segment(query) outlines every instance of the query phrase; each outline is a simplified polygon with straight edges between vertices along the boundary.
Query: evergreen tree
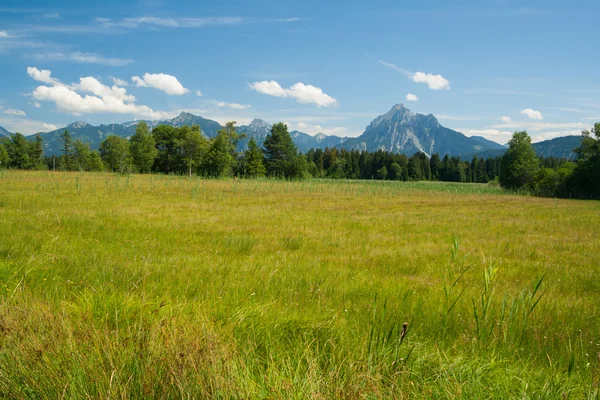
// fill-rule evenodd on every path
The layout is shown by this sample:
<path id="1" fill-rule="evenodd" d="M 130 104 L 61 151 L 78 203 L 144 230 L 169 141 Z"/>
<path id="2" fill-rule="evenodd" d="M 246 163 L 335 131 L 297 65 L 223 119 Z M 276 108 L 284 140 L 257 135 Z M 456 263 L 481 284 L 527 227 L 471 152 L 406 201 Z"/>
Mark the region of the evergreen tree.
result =
<path id="1" fill-rule="evenodd" d="M 434 153 L 431 158 L 430 161 L 431 179 L 434 180 L 440 180 L 440 172 L 442 168 L 442 162 L 438 153 Z"/>
<path id="2" fill-rule="evenodd" d="M 137 170 L 142 173 L 146 173 L 150 172 L 158 153 L 154 136 L 149 132 L 147 122 L 139 121 L 135 134 L 130 139 L 130 149 L 133 163 Z"/>
<path id="3" fill-rule="evenodd" d="M 409 160 L 408 165 L 408 175 L 411 180 L 418 181 L 424 178 L 422 176 L 421 160 L 419 156 L 419 153 L 414 154 Z"/>
<path id="4" fill-rule="evenodd" d="M 74 150 L 72 137 L 69 131 L 65 129 L 65 130 L 61 136 L 62 140 L 62 151 L 61 149 L 62 155 L 60 161 L 60 168 L 67 171 L 74 170 L 73 155 Z"/>
<path id="5" fill-rule="evenodd" d="M 535 152 L 531 144 L 531 139 L 526 131 L 514 132 L 512 139 L 509 142 L 509 148 L 501 159 L 500 179 L 500 185 L 505 188 L 516 189 L 527 187 L 532 188 L 535 176 L 539 166 L 539 161 Z"/>
<path id="6" fill-rule="evenodd" d="M 265 176 L 266 170 L 264 163 L 264 155 L 262 150 L 258 146 L 254 138 L 250 138 L 248 144 L 248 148 L 245 153 L 245 160 L 246 174 L 251 177 L 256 177 Z"/>
<path id="7" fill-rule="evenodd" d="M 391 164 L 389 169 L 388 174 L 390 180 L 401 180 L 402 178 L 402 169 L 398 163 L 395 162 Z"/>
<path id="8" fill-rule="evenodd" d="M 41 169 L 45 168 L 44 161 L 43 138 L 38 132 L 35 137 L 35 142 L 30 143 L 30 153 L 31 167 L 37 169 Z"/>
<path id="9" fill-rule="evenodd" d="M 8 150 L 8 154 L 11 162 L 10 166 L 14 168 L 21 169 L 28 169 L 32 167 L 30 155 L 30 149 L 31 143 L 27 140 L 25 136 L 20 133 L 15 133 L 10 136 L 10 140 Z"/>
<path id="10" fill-rule="evenodd" d="M 265 149 L 266 166 L 268 175 L 270 176 L 286 178 L 302 178 L 306 172 L 307 164 L 306 159 L 298 155 L 297 149 L 289 133 L 286 125 L 282 123 L 278 123 L 272 126 L 271 132 L 266 138 L 263 144 Z"/>

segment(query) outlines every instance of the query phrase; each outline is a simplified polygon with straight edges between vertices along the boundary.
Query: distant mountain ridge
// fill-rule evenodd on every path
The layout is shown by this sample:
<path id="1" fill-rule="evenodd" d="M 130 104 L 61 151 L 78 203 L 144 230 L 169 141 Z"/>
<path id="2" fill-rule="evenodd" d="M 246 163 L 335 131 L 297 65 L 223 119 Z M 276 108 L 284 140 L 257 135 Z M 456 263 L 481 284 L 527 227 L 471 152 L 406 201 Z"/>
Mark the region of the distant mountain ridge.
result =
<path id="1" fill-rule="evenodd" d="M 435 153 L 470 158 L 474 155 L 485 157 L 494 157 L 503 154 L 506 148 L 499 144 L 479 136 L 468 137 L 461 133 L 442 126 L 433 114 L 426 115 L 412 112 L 402 104 L 396 104 L 388 112 L 377 117 L 367 126 L 363 134 L 355 138 L 342 137 L 318 133 L 314 136 L 295 130 L 289 133 L 300 151 L 305 153 L 311 149 L 334 147 L 350 150 L 356 149 L 372 152 L 380 150 L 411 155 L 417 152 L 423 152 L 429 156 Z M 62 128 L 41 134 L 44 140 L 45 155 L 60 154 L 61 144 L 61 135 L 66 128 L 71 132 L 73 139 L 79 139 L 90 144 L 92 149 L 97 149 L 102 141 L 110 134 L 128 138 L 134 134 L 139 121 L 132 121 L 95 126 L 83 121 L 76 121 Z M 156 121 L 145 121 L 151 129 L 158 125 L 167 125 L 176 127 L 198 125 L 206 137 L 213 138 L 222 127 L 218 122 L 186 112 L 182 112 L 174 118 Z M 553 156 L 573 159 L 575 155 L 573 149 L 579 146 L 581 137 L 577 136 L 567 136 L 536 143 L 533 147 L 539 155 L 545 157 Z M 238 142 L 238 151 L 245 149 L 250 138 L 254 138 L 260 146 L 270 132 L 272 125 L 260 119 L 254 119 L 250 124 L 238 126 L 237 131 L 248 136 Z M 11 133 L 0 126 L 0 138 L 4 136 L 8 137 Z"/>

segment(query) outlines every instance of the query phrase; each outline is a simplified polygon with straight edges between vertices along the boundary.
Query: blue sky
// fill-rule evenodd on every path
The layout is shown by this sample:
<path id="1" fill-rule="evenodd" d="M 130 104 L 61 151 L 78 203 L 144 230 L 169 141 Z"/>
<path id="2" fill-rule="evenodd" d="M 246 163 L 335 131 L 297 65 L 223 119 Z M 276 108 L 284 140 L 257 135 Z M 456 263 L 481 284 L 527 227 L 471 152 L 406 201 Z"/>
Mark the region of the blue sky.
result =
<path id="1" fill-rule="evenodd" d="M 599 0 L 555 1 L 520 1 L 496 0 L 467 2 L 427 1 L 414 2 L 389 1 L 223 1 L 217 2 L 145 0 L 89 2 L 4 0 L 0 6 L 0 126 L 27 134 L 54 129 L 79 119 L 95 124 L 170 117 L 186 111 L 224 123 L 230 119 L 246 125 L 254 118 L 288 122 L 290 130 L 358 137 L 370 121 L 399 102 L 416 112 L 435 114 L 443 125 L 470 135 L 481 135 L 504 144 L 515 130 L 527 129 L 535 141 L 577 133 L 600 120 L 600 49 L 597 17 L 600 13 Z"/>

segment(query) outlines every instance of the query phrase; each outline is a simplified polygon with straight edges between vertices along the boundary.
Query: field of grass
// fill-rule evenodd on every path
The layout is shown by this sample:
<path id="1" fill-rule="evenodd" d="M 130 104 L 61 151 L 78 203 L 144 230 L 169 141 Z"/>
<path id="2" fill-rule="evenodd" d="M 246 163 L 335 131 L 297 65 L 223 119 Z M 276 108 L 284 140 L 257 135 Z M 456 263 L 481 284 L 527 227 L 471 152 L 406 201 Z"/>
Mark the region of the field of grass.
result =
<path id="1" fill-rule="evenodd" d="M 137 398 L 561 398 L 600 398 L 600 202 L 559 200 L 509 195 L 491 186 L 429 183 L 319 181 L 215 180 L 168 176 L 0 171 L 0 398 L 34 399 Z"/>

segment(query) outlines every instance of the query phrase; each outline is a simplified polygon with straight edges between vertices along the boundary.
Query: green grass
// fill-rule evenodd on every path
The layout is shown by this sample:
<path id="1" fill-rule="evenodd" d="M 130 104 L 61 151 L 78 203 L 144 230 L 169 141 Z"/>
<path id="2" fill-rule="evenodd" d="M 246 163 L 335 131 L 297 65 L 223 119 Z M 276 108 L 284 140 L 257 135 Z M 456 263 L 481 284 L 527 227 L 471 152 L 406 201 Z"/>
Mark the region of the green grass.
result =
<path id="1" fill-rule="evenodd" d="M 503 194 L 499 188 L 483 185 L 341 181 L 208 180 L 169 176 L 0 171 L 0 398 L 52 399 L 120 398 L 598 398 L 600 374 L 600 202 L 559 200 Z"/>

